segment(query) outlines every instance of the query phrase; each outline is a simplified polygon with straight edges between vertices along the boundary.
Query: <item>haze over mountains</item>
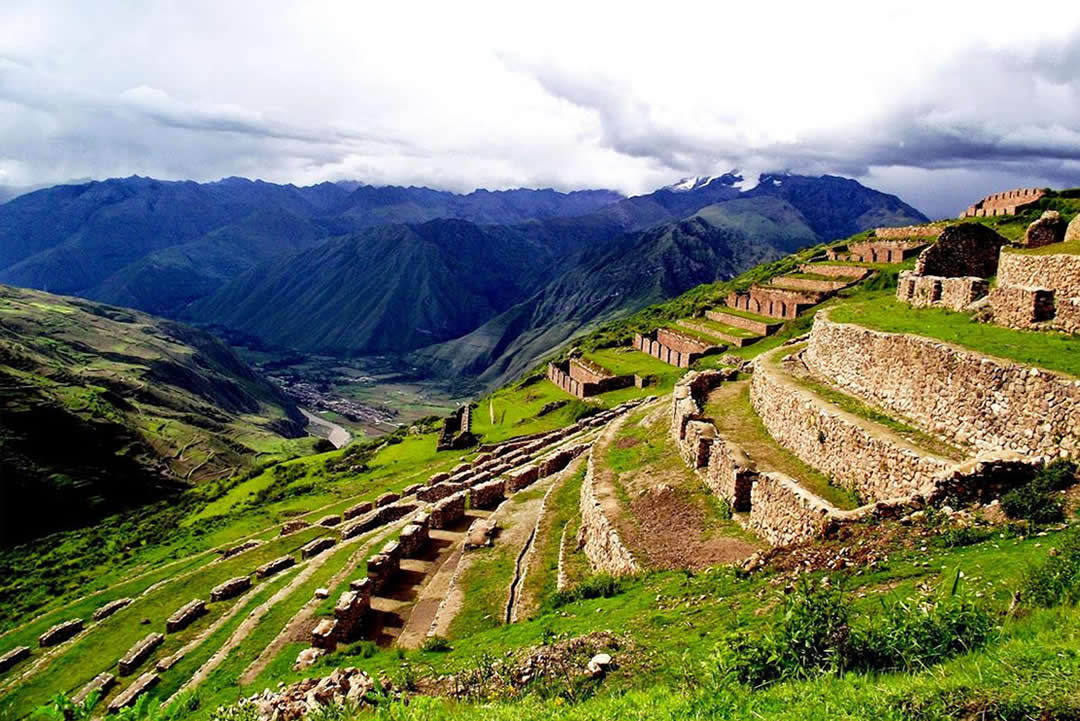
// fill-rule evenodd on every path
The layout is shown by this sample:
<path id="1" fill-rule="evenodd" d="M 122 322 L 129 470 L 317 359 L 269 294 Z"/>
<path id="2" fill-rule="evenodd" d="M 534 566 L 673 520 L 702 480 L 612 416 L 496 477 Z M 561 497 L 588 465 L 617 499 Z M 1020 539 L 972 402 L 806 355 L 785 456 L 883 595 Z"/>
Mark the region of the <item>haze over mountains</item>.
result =
<path id="1" fill-rule="evenodd" d="M 235 178 L 204 184 L 134 177 L 38 190 L 0 205 L 0 282 L 78 296 L 226 329 L 269 347 L 330 354 L 417 353 L 414 359 L 436 375 L 471 376 L 486 384 L 520 371 L 585 326 L 678 294 L 697 284 L 730 277 L 762 261 L 875 226 L 920 222 L 926 217 L 899 199 L 842 178 L 767 174 L 751 190 L 741 190 L 742 177 L 730 174 L 690 180 L 631 199 L 603 189 L 562 193 L 551 190 L 477 191 L 464 195 L 428 189 L 324 183 L 303 188 Z"/>

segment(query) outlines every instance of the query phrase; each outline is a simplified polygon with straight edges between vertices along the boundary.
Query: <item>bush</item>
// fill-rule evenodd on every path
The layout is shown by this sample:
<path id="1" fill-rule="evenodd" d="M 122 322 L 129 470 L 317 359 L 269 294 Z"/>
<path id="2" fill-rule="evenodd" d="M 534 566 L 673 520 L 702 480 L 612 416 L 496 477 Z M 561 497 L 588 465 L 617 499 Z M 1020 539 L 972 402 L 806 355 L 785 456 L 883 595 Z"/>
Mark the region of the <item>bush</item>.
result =
<path id="1" fill-rule="evenodd" d="M 1076 465 L 1070 461 L 1058 460 L 1041 469 L 1030 482 L 1011 491 L 1002 496 L 1001 501 L 1002 510 L 1010 518 L 1027 520 L 1037 523 L 1049 523 L 1058 522 L 1064 519 L 1064 501 L 1057 493 L 1076 482 Z"/>
<path id="2" fill-rule="evenodd" d="M 826 586 L 814 590 L 805 582 L 786 598 L 786 611 L 780 624 L 769 632 L 753 637 L 733 633 L 713 651 L 714 677 L 722 683 L 733 681 L 758 686 L 794 678 L 803 679 L 827 672 L 841 672 L 846 670 L 883 671 L 924 667 L 982 645 L 992 630 L 991 618 L 985 609 L 953 591 L 948 597 L 936 600 L 926 596 L 898 603 L 856 625 L 851 624 L 850 606 L 842 590 Z"/>
<path id="3" fill-rule="evenodd" d="M 951 527 L 943 531 L 939 537 L 942 545 L 948 548 L 954 548 L 968 546 L 984 541 L 992 535 L 993 531 L 989 528 L 972 526 L 960 526 L 958 527 Z"/>
<path id="4" fill-rule="evenodd" d="M 599 598 L 609 598 L 619 594 L 624 590 L 621 580 L 609 574 L 597 574 L 587 578 L 572 588 L 556 592 L 551 598 L 549 605 L 553 608 L 558 608 L 577 601 Z"/>
<path id="5" fill-rule="evenodd" d="M 1029 568 L 1025 572 L 1021 587 L 1021 598 L 1027 603 L 1045 607 L 1049 607 L 1063 602 L 1076 603 L 1080 598 L 1080 531 L 1072 529 L 1062 536 L 1062 543 L 1057 555 L 1049 557 L 1040 564 Z"/>
<path id="6" fill-rule="evenodd" d="M 433 652 L 438 653 L 451 651 L 452 647 L 447 639 L 441 636 L 436 635 L 427 638 L 424 642 L 421 650 L 424 652 Z"/>

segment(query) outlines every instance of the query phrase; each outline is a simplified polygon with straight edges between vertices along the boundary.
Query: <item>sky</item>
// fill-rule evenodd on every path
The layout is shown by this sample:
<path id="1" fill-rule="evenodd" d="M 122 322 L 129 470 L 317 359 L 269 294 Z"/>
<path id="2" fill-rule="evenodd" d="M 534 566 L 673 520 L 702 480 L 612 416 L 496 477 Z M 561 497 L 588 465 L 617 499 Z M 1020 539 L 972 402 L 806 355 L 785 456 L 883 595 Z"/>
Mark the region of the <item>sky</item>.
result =
<path id="1" fill-rule="evenodd" d="M 212 180 L 233 175 L 300 184 L 349 179 L 372 184 L 422 185 L 457 191 L 519 187 L 606 188 L 637 195 L 690 176 L 738 170 L 752 182 L 761 171 L 843 175 L 899 196 L 934 217 L 951 216 L 986 193 L 1022 186 L 1080 186 L 1080 2 L 796 2 L 437 2 L 155 0 L 74 2 L 4 0 L 0 5 L 0 186 L 28 186 L 135 174 L 170 179 Z"/>

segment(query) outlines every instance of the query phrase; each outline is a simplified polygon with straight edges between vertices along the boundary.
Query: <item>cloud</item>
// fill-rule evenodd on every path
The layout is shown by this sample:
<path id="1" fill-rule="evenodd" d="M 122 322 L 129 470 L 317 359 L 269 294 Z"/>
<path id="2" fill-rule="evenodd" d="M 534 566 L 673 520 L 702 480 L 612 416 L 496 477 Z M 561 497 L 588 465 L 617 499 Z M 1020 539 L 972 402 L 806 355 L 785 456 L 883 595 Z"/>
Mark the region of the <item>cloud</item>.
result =
<path id="1" fill-rule="evenodd" d="M 348 178 L 374 183 L 420 184 L 457 190 L 479 187 L 609 187 L 630 193 L 644 192 L 687 175 L 779 170 L 849 175 L 899 195 L 935 215 L 951 214 L 980 195 L 1011 185 L 1080 185 L 1080 5 L 1045 2 L 1038 13 L 1017 12 L 1015 3 L 771 3 L 766 6 L 692 2 L 646 13 L 629 4 L 555 2 L 528 8 L 510 3 L 374 5 L 334 1 L 86 3 L 10 0 L 0 8 L 0 167 L 4 183 L 26 185 L 78 177 L 138 174 L 204 180 L 237 174 L 299 184 Z"/>

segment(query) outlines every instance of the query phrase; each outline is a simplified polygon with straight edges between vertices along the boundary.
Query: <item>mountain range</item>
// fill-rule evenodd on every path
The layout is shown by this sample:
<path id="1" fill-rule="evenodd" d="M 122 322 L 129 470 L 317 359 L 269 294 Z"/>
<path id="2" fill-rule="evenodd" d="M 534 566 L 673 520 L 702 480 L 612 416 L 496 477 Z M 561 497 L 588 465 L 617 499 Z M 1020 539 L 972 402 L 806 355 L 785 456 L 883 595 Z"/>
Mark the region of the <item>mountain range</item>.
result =
<path id="1" fill-rule="evenodd" d="M 611 191 L 480 190 L 464 195 L 430 189 L 326 183 L 305 187 L 234 178 L 204 184 L 134 177 L 50 188 L 22 195 L 0 206 L 0 281 L 130 307 L 203 325 L 268 347 L 332 354 L 408 353 L 430 373 L 495 382 L 533 362 L 583 327 L 678 294 L 697 284 L 722 279 L 800 247 L 847 236 L 870 227 L 921 222 L 926 217 L 897 198 L 842 178 L 767 174 L 751 190 L 741 190 L 742 177 L 732 174 L 691 179 L 645 195 L 625 198 Z"/>

